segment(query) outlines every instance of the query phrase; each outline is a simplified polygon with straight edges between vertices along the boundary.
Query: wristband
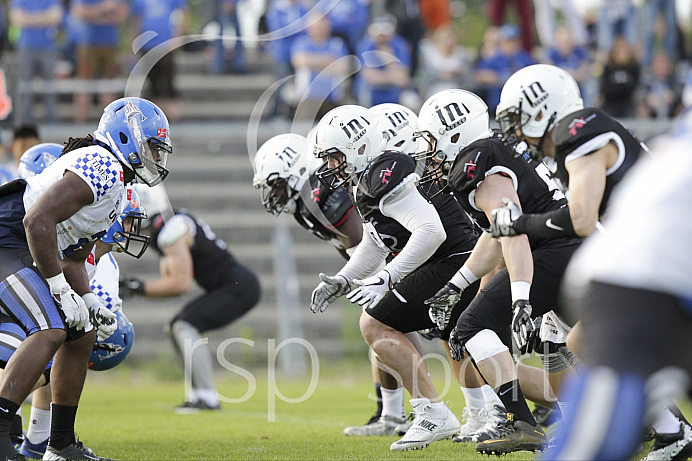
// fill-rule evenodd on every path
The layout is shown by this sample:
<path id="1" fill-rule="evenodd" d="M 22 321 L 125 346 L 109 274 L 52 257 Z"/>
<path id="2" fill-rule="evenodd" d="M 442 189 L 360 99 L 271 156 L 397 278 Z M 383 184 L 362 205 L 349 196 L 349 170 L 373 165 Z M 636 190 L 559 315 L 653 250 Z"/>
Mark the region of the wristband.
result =
<path id="1" fill-rule="evenodd" d="M 57 275 L 46 279 L 46 281 L 51 289 L 51 293 L 55 293 L 58 294 L 64 285 L 69 285 L 65 277 L 63 272 L 61 272 Z"/>
<path id="2" fill-rule="evenodd" d="M 466 289 L 470 285 L 475 282 L 478 278 L 465 264 L 452 278 L 450 281 L 453 285 L 457 287 L 462 291 Z"/>
<path id="3" fill-rule="evenodd" d="M 86 294 L 82 296 L 81 296 L 85 303 L 87 307 L 91 308 L 90 307 L 96 304 L 101 304 L 99 297 L 92 292 L 90 292 Z"/>
<path id="4" fill-rule="evenodd" d="M 530 289 L 531 285 L 530 282 L 520 281 L 510 283 L 511 289 L 512 301 L 513 303 L 518 300 L 529 300 Z"/>

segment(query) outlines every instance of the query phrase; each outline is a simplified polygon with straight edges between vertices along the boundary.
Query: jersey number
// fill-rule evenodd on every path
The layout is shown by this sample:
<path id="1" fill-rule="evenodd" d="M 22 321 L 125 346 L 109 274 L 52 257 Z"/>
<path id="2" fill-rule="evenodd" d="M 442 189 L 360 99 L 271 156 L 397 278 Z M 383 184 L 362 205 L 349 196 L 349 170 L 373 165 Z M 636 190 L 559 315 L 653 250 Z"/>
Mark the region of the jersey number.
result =
<path id="1" fill-rule="evenodd" d="M 554 191 L 553 196 L 553 200 L 561 200 L 565 197 L 559 186 L 555 180 L 552 174 L 548 168 L 544 163 L 540 162 L 535 169 L 535 170 L 548 187 L 549 191 Z"/>

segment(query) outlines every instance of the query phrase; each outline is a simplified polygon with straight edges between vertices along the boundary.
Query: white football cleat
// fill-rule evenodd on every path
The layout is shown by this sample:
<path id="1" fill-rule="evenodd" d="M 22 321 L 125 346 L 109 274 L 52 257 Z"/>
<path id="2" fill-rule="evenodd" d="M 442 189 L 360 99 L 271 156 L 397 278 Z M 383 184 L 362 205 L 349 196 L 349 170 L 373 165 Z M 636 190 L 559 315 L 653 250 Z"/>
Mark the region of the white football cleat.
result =
<path id="1" fill-rule="evenodd" d="M 674 434 L 654 434 L 654 443 L 649 454 L 641 461 L 672 461 L 685 460 L 692 455 L 692 428 L 686 424 L 681 422 L 681 427 L 678 433 Z"/>
<path id="2" fill-rule="evenodd" d="M 442 440 L 453 437 L 459 433 L 461 425 L 455 415 L 445 406 L 436 409 L 432 407 L 428 398 L 418 398 L 410 401 L 416 415 L 412 425 L 405 434 L 403 438 L 395 442 L 390 446 L 390 450 L 395 451 L 403 451 L 421 449 L 436 441 Z"/>
<path id="3" fill-rule="evenodd" d="M 487 421 L 487 413 L 485 409 L 480 409 L 465 407 L 462 413 L 462 421 L 464 421 L 459 434 L 454 440 L 455 442 L 460 441 L 459 438 L 468 436 L 483 428 Z"/>
<path id="4" fill-rule="evenodd" d="M 348 427 L 344 429 L 344 434 L 348 436 L 387 436 L 396 435 L 396 428 L 400 425 L 405 422 L 405 419 L 387 415 L 383 415 L 377 420 L 371 423 L 365 425 Z"/>

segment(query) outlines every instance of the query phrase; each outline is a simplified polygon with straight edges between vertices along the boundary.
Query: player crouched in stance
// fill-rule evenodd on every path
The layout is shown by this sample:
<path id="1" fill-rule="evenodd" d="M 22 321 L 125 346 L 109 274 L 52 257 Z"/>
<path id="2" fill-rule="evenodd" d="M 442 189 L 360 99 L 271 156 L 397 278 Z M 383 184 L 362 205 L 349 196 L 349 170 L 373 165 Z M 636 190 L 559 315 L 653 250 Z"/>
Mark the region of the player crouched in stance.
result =
<path id="1" fill-rule="evenodd" d="M 385 142 L 376 117 L 370 110 L 359 106 L 343 106 L 330 111 L 320 122 L 316 131 L 315 155 L 326 160 L 317 173 L 318 177 L 332 188 L 348 187 L 363 222 L 363 239 L 347 264 L 334 276 L 320 275 L 322 281 L 313 292 L 311 306 L 312 312 L 322 312 L 339 297 L 348 293 L 350 301 L 365 307 L 359 323 L 363 337 L 384 364 L 398 373 L 412 397 L 411 404 L 416 414 L 413 424 L 404 437 L 390 446 L 391 450 L 398 451 L 423 448 L 433 442 L 454 436 L 461 430 L 458 420 L 441 400 L 428 375 L 419 354 L 404 333 L 435 327 L 423 302 L 441 287 L 465 261 L 478 236 L 472 225 L 451 195 L 441 196 L 430 204 L 419 192 L 415 184 L 419 178 L 414 160 L 408 155 L 393 151 L 384 151 Z M 470 290 L 452 314 L 458 316 L 461 310 L 473 297 Z M 390 253 L 395 256 L 373 276 L 363 279 L 382 263 Z"/>
<path id="2" fill-rule="evenodd" d="M 46 460 L 81 459 L 101 459 L 77 442 L 74 432 L 75 417 L 95 336 L 105 339 L 117 329 L 115 317 L 91 290 L 84 264 L 96 240 L 104 236 L 120 213 L 124 186 L 137 178 L 148 184 L 158 183 L 168 175 L 164 165 L 171 150 L 167 118 L 156 105 L 139 98 L 124 98 L 114 102 L 105 108 L 94 139 L 90 137 L 66 146 L 64 154 L 41 174 L 24 180 L 15 180 L 0 189 L 0 311 L 14 320 L 28 335 L 8 361 L 0 386 L 0 459 L 24 459 L 11 444 L 9 430 L 14 414 L 39 379 L 49 361 L 53 358 L 51 386 L 53 393 L 50 442 L 44 456 Z"/>
<path id="3" fill-rule="evenodd" d="M 654 422 L 655 415 L 675 397 L 681 396 L 689 387 L 692 368 L 692 285 L 688 279 L 692 269 L 688 238 L 692 229 L 692 220 L 686 211 L 692 198 L 692 157 L 688 154 L 692 138 L 692 122 L 689 111 L 684 113 L 667 137 L 653 147 L 654 157 L 640 159 L 610 199 L 607 232 L 594 234 L 576 255 L 567 273 L 566 290 L 582 323 L 583 360 L 588 367 L 565 391 L 576 401 L 575 411 L 566 419 L 556 448 L 546 453 L 545 458 L 563 460 L 581 459 L 602 460 L 631 458 L 638 446 L 645 428 Z M 657 433 L 647 460 L 682 460 L 692 456 L 692 432 L 688 426 L 679 422 L 664 434 Z M 659 169 L 665 164 L 665 182 L 651 182 L 651 172 Z"/>

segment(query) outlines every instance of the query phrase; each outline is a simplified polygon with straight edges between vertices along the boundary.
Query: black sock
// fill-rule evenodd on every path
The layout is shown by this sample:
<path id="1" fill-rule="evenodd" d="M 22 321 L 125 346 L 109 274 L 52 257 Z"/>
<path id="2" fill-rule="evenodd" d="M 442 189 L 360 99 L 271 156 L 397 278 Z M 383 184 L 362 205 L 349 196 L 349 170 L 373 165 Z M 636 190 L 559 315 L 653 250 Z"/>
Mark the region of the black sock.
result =
<path id="1" fill-rule="evenodd" d="M 377 399 L 377 408 L 375 416 L 378 418 L 381 417 L 383 408 L 382 398 L 381 385 L 380 383 L 375 383 L 375 387 Z"/>
<path id="2" fill-rule="evenodd" d="M 520 420 L 536 426 L 537 424 L 528 406 L 518 381 L 516 378 L 515 380 L 505 383 L 495 390 L 508 413 L 514 413 L 514 420 Z"/>
<path id="3" fill-rule="evenodd" d="M 19 409 L 19 405 L 7 399 L 0 397 L 0 459 L 4 459 L 16 453 L 16 451 L 12 445 L 9 434 L 11 426 L 17 411 Z"/>
<path id="4" fill-rule="evenodd" d="M 51 403 L 51 421 L 49 445 L 57 450 L 61 450 L 73 443 L 76 442 L 74 431 L 74 427 L 76 416 L 77 406 L 65 406 Z"/>
<path id="5" fill-rule="evenodd" d="M 22 421 L 22 417 L 16 413 L 13 418 L 9 433 L 11 439 L 19 439 L 23 436 L 22 425 L 23 427 Z"/>

